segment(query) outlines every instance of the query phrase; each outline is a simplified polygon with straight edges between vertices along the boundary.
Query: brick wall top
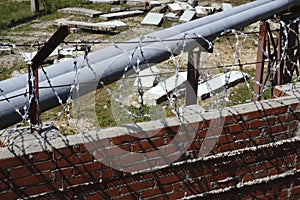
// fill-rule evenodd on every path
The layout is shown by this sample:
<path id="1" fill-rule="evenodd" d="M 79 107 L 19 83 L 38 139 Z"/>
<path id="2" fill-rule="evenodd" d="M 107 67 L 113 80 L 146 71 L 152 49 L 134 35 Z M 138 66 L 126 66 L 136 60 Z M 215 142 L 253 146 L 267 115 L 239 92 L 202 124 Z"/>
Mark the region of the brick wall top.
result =
<path id="1" fill-rule="evenodd" d="M 20 128 L 11 132 L 2 132 L 0 138 L 6 147 L 0 148 L 0 159 L 4 159 L 16 156 L 27 155 L 37 152 L 48 151 L 53 151 L 51 150 L 82 144 L 82 136 L 77 134 L 75 135 L 65 136 L 61 135 L 58 131 L 53 128 L 45 131 L 41 135 L 35 134 L 30 134 L 28 128 Z M 258 111 L 259 114 L 267 116 L 270 115 L 275 115 L 286 112 L 289 110 L 298 111 L 299 98 L 295 97 L 299 95 L 293 90 L 300 87 L 300 84 L 295 84 L 293 85 L 288 85 L 277 87 L 277 94 L 281 94 L 283 96 L 275 99 L 253 102 L 226 108 L 221 111 L 223 117 L 230 121 L 234 121 L 237 117 L 242 116 L 246 120 L 257 117 L 259 117 L 251 114 Z M 100 131 L 95 131 L 91 135 L 96 139 L 111 138 L 128 134 L 128 133 L 133 134 L 141 131 L 145 134 L 145 138 L 152 131 L 158 130 L 167 127 L 175 127 L 181 124 L 177 117 L 172 117 L 170 118 L 166 118 L 164 121 L 160 120 L 135 124 L 129 124 L 125 126 L 107 128 Z M 215 116 L 220 116 L 220 110 L 213 110 L 203 113 L 199 113 L 200 108 L 197 106 L 190 106 L 185 108 L 184 120 L 189 123 L 195 123 L 207 120 L 211 120 L 215 118 Z"/>

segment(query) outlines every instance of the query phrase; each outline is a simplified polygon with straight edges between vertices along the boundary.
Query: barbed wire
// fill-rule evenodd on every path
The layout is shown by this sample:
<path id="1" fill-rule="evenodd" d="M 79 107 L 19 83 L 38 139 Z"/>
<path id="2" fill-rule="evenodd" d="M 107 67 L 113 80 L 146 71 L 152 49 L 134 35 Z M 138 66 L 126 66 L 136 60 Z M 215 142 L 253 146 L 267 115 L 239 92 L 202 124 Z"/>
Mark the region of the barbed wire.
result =
<path id="1" fill-rule="evenodd" d="M 72 95 L 74 95 L 74 90 L 77 96 L 78 116 L 80 115 L 80 95 L 79 90 L 82 85 L 93 83 L 102 86 L 112 99 L 119 104 L 121 108 L 128 116 L 136 118 L 146 116 L 152 117 L 147 113 L 142 115 L 131 112 L 122 102 L 123 97 L 120 91 L 123 89 L 125 81 L 131 79 L 137 79 L 137 92 L 139 96 L 139 107 L 145 106 L 143 98 L 144 92 L 143 84 L 140 78 L 152 76 L 158 77 L 158 81 L 162 83 L 163 88 L 167 93 L 166 79 L 161 81 L 160 77 L 167 75 L 175 75 L 175 88 L 173 94 L 178 95 L 178 81 L 179 73 L 186 71 L 183 57 L 185 52 L 186 41 L 191 40 L 202 40 L 207 43 L 208 47 L 214 50 L 216 58 L 222 64 L 210 67 L 207 64 L 209 57 L 209 53 L 205 52 L 204 58 L 200 70 L 205 73 L 205 80 L 211 76 L 209 71 L 216 69 L 223 69 L 223 73 L 229 72 L 229 75 L 225 77 L 225 85 L 229 82 L 232 71 L 237 67 L 244 73 L 243 66 L 259 64 L 269 62 L 269 66 L 273 66 L 273 62 L 277 62 L 275 69 L 271 68 L 270 73 L 269 83 L 265 84 L 256 81 L 255 83 L 263 87 L 262 92 L 256 95 L 260 98 L 267 90 L 275 88 L 271 83 L 273 76 L 277 73 L 281 64 L 288 61 L 292 63 L 293 67 L 298 67 L 297 62 L 294 62 L 287 54 L 289 31 L 297 35 L 299 40 L 299 34 L 291 28 L 291 24 L 298 23 L 300 18 L 298 18 L 289 23 L 278 21 L 282 29 L 275 29 L 271 30 L 271 34 L 275 33 L 280 34 L 280 30 L 282 30 L 284 39 L 282 47 L 282 52 L 279 61 L 273 61 L 268 53 L 259 43 L 256 34 L 262 33 L 254 30 L 258 28 L 253 26 L 252 30 L 245 32 L 233 29 L 223 31 L 216 39 L 211 42 L 204 37 L 195 33 L 188 35 L 184 34 L 181 38 L 163 39 L 150 36 L 143 36 L 137 41 L 89 41 L 63 41 L 62 44 L 75 44 L 75 51 L 76 55 L 73 58 L 74 62 L 74 83 L 58 85 L 53 85 L 43 66 L 42 71 L 46 78 L 48 86 L 39 87 L 39 89 L 51 89 L 55 95 L 60 106 L 62 106 L 61 110 L 57 113 L 56 117 L 51 120 L 50 124 L 53 124 L 65 111 L 69 122 L 71 118 L 70 112 L 70 105 L 72 102 Z M 93 74 L 96 78 L 96 74 L 91 65 L 88 56 L 89 52 L 86 45 L 104 44 L 103 43 L 111 44 L 122 51 L 124 54 L 128 55 L 129 65 L 125 68 L 118 87 L 117 97 L 104 83 L 111 80 L 105 79 L 99 81 L 79 82 L 79 78 L 80 70 L 86 66 Z M 150 68 L 152 74 L 144 75 L 140 75 L 140 64 L 142 60 L 149 67 L 151 66 L 144 56 L 142 44 L 155 42 L 162 43 L 170 54 L 169 61 L 175 66 L 174 71 L 170 71 L 170 67 L 167 61 L 165 65 L 167 72 L 162 72 L 156 73 Z M 257 48 L 261 49 L 266 59 L 262 62 L 242 62 L 241 53 L 247 41 L 251 41 Z M 32 58 L 33 47 L 39 47 L 46 44 L 36 41 L 30 45 L 24 44 L 12 44 L 8 42 L 0 42 L 0 46 L 9 46 L 14 48 L 28 60 L 29 65 Z M 215 44 L 219 42 L 221 37 L 225 37 L 230 47 L 232 54 L 232 64 L 226 64 L 222 56 L 222 52 Z M 28 96 L 29 106 L 34 96 L 28 91 L 10 96 L 6 96 L 0 88 L 0 96 L 4 96 L 0 100 L 11 103 L 11 99 L 23 96 Z M 181 46 L 180 53 L 176 56 L 166 43 L 171 41 L 181 41 Z M 65 104 L 55 89 L 64 87 L 70 87 L 70 91 Z M 167 95 L 168 105 L 174 109 L 178 117 L 180 118 L 177 99 Z M 23 107 L 23 113 L 13 105 L 17 113 L 23 118 L 22 123 L 28 119 L 29 107 Z M 128 43 L 137 45 L 131 52 L 125 51 L 117 45 Z M 78 57 L 77 53 L 79 45 L 84 45 L 84 57 L 82 63 L 78 63 Z M 249 81 L 253 82 L 256 80 L 249 79 L 243 74 L 244 81 L 249 92 L 253 95 L 253 90 L 250 85 Z M 30 47 L 30 56 L 28 57 L 19 47 Z M 136 76 L 127 76 L 126 73 L 131 67 L 134 71 Z M 34 86 L 34 78 L 32 70 L 29 73 L 30 82 Z M 228 102 L 231 100 L 225 99 L 228 89 L 226 86 L 223 89 L 223 98 Z M 292 75 L 285 64 L 284 69 Z M 218 93 L 212 90 L 212 97 Z M 275 22 L 271 20 L 265 21 L 270 24 Z M 133 61 L 134 55 L 139 59 Z M 251 98 L 245 101 L 248 102 L 253 100 Z M 231 102 L 237 104 L 240 102 Z M 217 105 L 217 102 L 212 103 Z"/>

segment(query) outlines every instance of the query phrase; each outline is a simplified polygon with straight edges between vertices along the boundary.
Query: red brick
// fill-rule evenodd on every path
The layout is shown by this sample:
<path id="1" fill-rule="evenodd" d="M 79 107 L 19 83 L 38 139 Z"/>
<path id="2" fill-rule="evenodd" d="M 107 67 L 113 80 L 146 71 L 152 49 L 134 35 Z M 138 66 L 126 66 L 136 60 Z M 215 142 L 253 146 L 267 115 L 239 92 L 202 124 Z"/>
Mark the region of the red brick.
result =
<path id="1" fill-rule="evenodd" d="M 99 192 L 92 194 L 87 194 L 89 195 L 85 196 L 85 200 L 94 200 L 99 199 L 99 200 L 107 198 L 107 196 L 101 192 Z"/>
<path id="2" fill-rule="evenodd" d="M 2 192 L 10 189 L 10 186 L 8 182 L 6 181 L 1 181 L 0 184 L 0 191 Z"/>
<path id="3" fill-rule="evenodd" d="M 32 166 L 33 169 L 38 172 L 47 171 L 55 169 L 55 166 L 52 160 L 48 161 L 36 163 Z"/>
<path id="4" fill-rule="evenodd" d="M 34 159 L 32 159 L 34 163 L 36 162 L 48 160 L 52 158 L 52 152 L 44 151 L 42 152 L 38 152 L 31 154 L 33 158 Z"/>
<path id="5" fill-rule="evenodd" d="M 101 169 L 104 169 L 104 166 L 99 162 L 92 162 L 88 163 L 76 165 L 73 168 L 73 173 L 71 173 L 75 175 L 79 174 L 95 172 L 100 172 Z"/>
<path id="6" fill-rule="evenodd" d="M 152 188 L 154 189 L 147 190 L 143 192 L 142 193 L 142 198 L 146 198 L 151 197 L 153 198 L 154 196 L 158 196 L 163 194 L 169 191 L 165 191 L 160 188 Z"/>
<path id="7" fill-rule="evenodd" d="M 252 120 L 249 124 L 249 129 L 255 129 L 264 127 L 268 126 L 268 122 L 266 120 L 262 119 L 254 119 L 256 120 Z"/>
<path id="8" fill-rule="evenodd" d="M 280 107 L 276 107 L 269 109 L 267 109 L 263 110 L 264 115 L 266 116 L 270 116 L 275 115 L 275 116 L 280 114 L 287 113 L 288 109 L 288 106 L 278 106 Z"/>
<path id="9" fill-rule="evenodd" d="M 29 169 L 29 165 L 28 167 L 24 167 L 13 169 L 9 172 L 11 178 L 13 179 L 22 177 L 26 176 L 30 176 L 32 174 L 30 170 Z"/>
<path id="10" fill-rule="evenodd" d="M 70 156 L 73 155 L 73 151 L 71 147 L 66 147 L 62 148 L 53 150 L 53 158 L 56 159 L 65 158 Z"/>
<path id="11" fill-rule="evenodd" d="M 49 181 L 51 181 L 50 172 L 45 172 L 45 173 L 37 175 L 28 176 L 13 180 L 14 184 L 18 187 L 22 187 L 27 186 L 34 185 L 42 183 Z"/>
<path id="12" fill-rule="evenodd" d="M 87 153 L 82 153 L 80 156 L 80 163 L 85 163 L 93 161 L 95 159 L 93 155 L 89 152 L 85 152 Z"/>
<path id="13" fill-rule="evenodd" d="M 29 160 L 27 156 L 21 156 L 17 157 L 9 158 L 1 160 L 1 167 L 3 170 L 9 168 L 18 166 L 22 166 L 27 163 L 29 163 Z"/>
<path id="14" fill-rule="evenodd" d="M 291 194 L 293 195 L 300 194 L 300 186 L 296 186 L 291 189 Z"/>
<path id="15" fill-rule="evenodd" d="M 244 130 L 245 130 L 246 126 L 245 128 L 242 124 L 231 124 L 233 125 L 228 125 L 225 127 L 228 132 L 226 133 L 235 133 L 240 132 Z"/>
<path id="16" fill-rule="evenodd" d="M 247 120 L 258 119 L 262 117 L 260 112 L 256 111 L 252 111 L 254 112 L 250 112 L 245 114 L 247 118 Z"/>
<path id="17" fill-rule="evenodd" d="M 114 188 L 110 189 L 104 190 L 104 192 L 107 196 L 111 197 L 115 197 L 119 195 L 121 190 L 120 188 Z"/>
<path id="18" fill-rule="evenodd" d="M 171 175 L 163 177 L 158 178 L 158 183 L 163 185 L 168 184 L 175 183 L 183 180 L 179 177 L 179 175 L 174 174 L 172 175 Z"/>
<path id="19" fill-rule="evenodd" d="M 24 189 L 24 193 L 29 196 L 39 194 L 46 192 L 53 191 L 56 189 L 54 188 L 53 188 L 51 184 L 47 185 L 42 185 L 31 187 Z"/>
<path id="20" fill-rule="evenodd" d="M 70 178 L 72 175 L 72 171 L 73 173 L 71 166 L 70 168 L 58 169 L 54 171 L 51 172 L 55 174 L 55 180 L 62 180 Z"/>
<path id="21" fill-rule="evenodd" d="M 114 175 L 114 171 L 116 170 L 109 168 L 107 169 L 105 169 L 101 171 L 101 178 L 104 179 L 109 179 L 113 177 Z"/>
<path id="22" fill-rule="evenodd" d="M 122 187 L 122 194 L 129 193 L 134 191 L 135 192 L 149 188 L 150 189 L 151 187 L 152 189 L 155 184 L 155 182 L 151 181 L 140 181 L 138 182 L 130 184 L 132 183 L 130 183 L 125 186 Z"/>
<path id="23" fill-rule="evenodd" d="M 1 193 L 0 195 L 0 199 L 7 200 L 5 199 L 9 200 L 12 199 L 16 199 L 21 196 L 19 196 L 19 195 L 12 191 L 5 193 Z"/>
<path id="24" fill-rule="evenodd" d="M 175 191 L 172 193 L 167 194 L 167 198 L 170 199 L 179 199 L 184 197 L 184 193 L 186 192 L 183 191 Z"/>
<path id="25" fill-rule="evenodd" d="M 139 141 L 139 138 L 126 134 L 128 135 L 123 135 L 115 137 L 112 138 L 112 143 L 116 145 L 118 145 L 126 143 L 131 143 L 137 141 Z"/>

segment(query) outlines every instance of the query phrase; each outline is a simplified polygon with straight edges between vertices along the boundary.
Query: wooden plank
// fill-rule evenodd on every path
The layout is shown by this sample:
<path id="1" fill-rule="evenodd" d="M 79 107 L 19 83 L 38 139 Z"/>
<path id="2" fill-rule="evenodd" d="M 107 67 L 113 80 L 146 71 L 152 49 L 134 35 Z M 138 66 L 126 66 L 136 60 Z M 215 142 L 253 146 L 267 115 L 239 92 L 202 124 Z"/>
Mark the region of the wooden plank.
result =
<path id="1" fill-rule="evenodd" d="M 103 12 L 91 9 L 81 8 L 74 7 L 70 8 L 66 8 L 60 9 L 57 11 L 60 12 L 72 14 L 76 14 L 85 15 L 91 17 L 95 17 L 99 16 L 104 13 Z"/>

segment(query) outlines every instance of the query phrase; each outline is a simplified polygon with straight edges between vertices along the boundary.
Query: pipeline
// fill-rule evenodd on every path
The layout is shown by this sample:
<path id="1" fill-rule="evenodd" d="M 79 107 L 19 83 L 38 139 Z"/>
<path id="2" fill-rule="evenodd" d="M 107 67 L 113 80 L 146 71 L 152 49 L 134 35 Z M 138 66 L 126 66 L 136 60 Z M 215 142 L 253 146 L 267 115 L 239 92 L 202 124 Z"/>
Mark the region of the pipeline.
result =
<path id="1" fill-rule="evenodd" d="M 206 48 L 207 42 L 201 38 L 195 39 L 188 39 L 196 37 L 195 33 L 202 36 L 211 41 L 225 30 L 242 28 L 257 21 L 267 19 L 279 13 L 300 5 L 300 0 L 258 0 L 226 11 L 192 21 L 146 35 L 141 43 L 141 38 L 136 38 L 126 43 L 122 43 L 117 46 L 112 46 L 93 52 L 88 55 L 89 64 L 85 61 L 83 56 L 76 58 L 77 62 L 77 66 L 80 66 L 80 74 L 77 78 L 74 68 L 74 61 L 70 60 L 53 65 L 45 68 L 47 76 L 39 69 L 39 87 L 45 87 L 49 86 L 47 77 L 51 80 L 51 85 L 65 85 L 67 86 L 55 89 L 62 100 L 66 101 L 71 91 L 71 87 L 76 77 L 80 88 L 80 95 L 94 90 L 95 88 L 86 83 L 102 81 L 106 84 L 108 84 L 119 79 L 125 71 L 131 69 L 133 64 L 139 59 L 140 65 L 150 63 L 150 65 L 142 65 L 146 67 L 151 65 L 151 63 L 158 63 L 170 58 L 170 52 L 166 46 L 175 54 L 180 53 L 176 51 L 186 45 L 185 50 L 194 49 L 196 43 Z M 8 101 L 0 101 L 0 129 L 8 127 L 21 121 L 22 117 L 16 112 L 17 108 L 20 112 L 24 112 L 24 106 L 28 108 L 28 95 L 26 96 L 19 96 Z M 0 82 L 0 96 L 4 97 L 8 97 L 27 92 L 28 74 L 17 76 Z M 59 105 L 56 95 L 51 88 L 46 89 L 41 89 L 39 103 L 41 112 L 48 110 Z M 143 52 L 134 54 L 131 60 L 127 57 L 137 48 L 139 41 Z M 148 42 L 154 40 L 150 38 L 158 38 L 162 40 L 168 40 L 163 42 Z M 177 39 L 185 38 L 184 44 L 177 41 Z"/>

